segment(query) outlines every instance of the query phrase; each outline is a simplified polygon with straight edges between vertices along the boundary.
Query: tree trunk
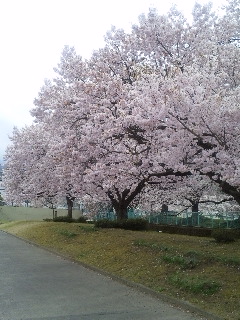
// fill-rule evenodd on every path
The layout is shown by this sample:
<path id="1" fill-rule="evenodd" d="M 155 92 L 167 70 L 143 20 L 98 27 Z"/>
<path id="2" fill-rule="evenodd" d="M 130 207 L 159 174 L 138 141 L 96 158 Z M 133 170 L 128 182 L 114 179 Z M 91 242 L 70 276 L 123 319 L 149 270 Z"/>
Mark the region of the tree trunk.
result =
<path id="1" fill-rule="evenodd" d="M 162 204 L 161 211 L 161 213 L 165 213 L 168 212 L 168 205 L 166 204 Z"/>
<path id="2" fill-rule="evenodd" d="M 145 186 L 146 180 L 147 179 L 143 179 L 137 184 L 135 189 L 131 192 L 130 193 L 130 189 L 126 189 L 122 192 L 118 190 L 119 189 L 115 187 L 114 189 L 115 193 L 110 190 L 107 193 L 107 194 L 116 213 L 118 221 L 119 220 L 123 220 L 128 218 L 128 208 L 137 195 L 139 195 Z"/>
<path id="3" fill-rule="evenodd" d="M 192 202 L 192 212 L 198 212 L 199 210 L 199 202 L 198 201 L 196 202 Z"/>
<path id="4" fill-rule="evenodd" d="M 73 202 L 73 198 L 69 197 L 71 196 L 66 196 L 68 211 L 68 217 L 71 218 L 72 218 L 72 214 Z"/>
<path id="5" fill-rule="evenodd" d="M 117 220 L 123 220 L 128 218 L 128 209 L 126 205 L 122 204 L 118 204 L 118 205 L 113 206 L 115 210 L 117 218 Z"/>
<path id="6" fill-rule="evenodd" d="M 199 202 L 197 201 L 193 202 L 192 203 L 192 222 L 193 226 L 197 226 L 198 224 L 199 207 Z"/>

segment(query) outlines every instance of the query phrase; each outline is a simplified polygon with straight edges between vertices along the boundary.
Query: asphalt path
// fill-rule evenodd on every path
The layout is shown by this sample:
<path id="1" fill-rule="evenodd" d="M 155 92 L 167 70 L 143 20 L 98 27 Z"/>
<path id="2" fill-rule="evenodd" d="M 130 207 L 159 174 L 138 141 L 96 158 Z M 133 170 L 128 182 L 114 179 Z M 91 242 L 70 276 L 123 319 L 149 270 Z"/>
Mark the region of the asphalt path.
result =
<path id="1" fill-rule="evenodd" d="M 150 295 L 112 279 L 107 276 L 94 271 L 41 248 L 24 241 L 4 232 L 0 231 L 0 319 L 3 320 L 81 320 L 156 320 L 160 319 L 165 320 L 196 320 L 203 319 L 196 315 L 172 306 Z"/>

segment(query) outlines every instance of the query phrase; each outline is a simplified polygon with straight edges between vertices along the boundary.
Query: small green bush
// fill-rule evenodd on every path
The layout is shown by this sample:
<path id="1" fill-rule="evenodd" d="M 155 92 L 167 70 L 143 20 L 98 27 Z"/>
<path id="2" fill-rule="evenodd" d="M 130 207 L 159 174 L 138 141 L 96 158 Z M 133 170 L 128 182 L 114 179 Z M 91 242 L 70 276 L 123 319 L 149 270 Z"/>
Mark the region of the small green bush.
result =
<path id="1" fill-rule="evenodd" d="M 121 228 L 128 230 L 132 230 L 136 231 L 147 230 L 148 228 L 148 221 L 144 219 L 138 218 L 136 219 L 128 219 L 123 221 L 122 224 Z"/>
<path id="2" fill-rule="evenodd" d="M 55 222 L 69 222 L 67 223 L 75 222 L 75 219 L 71 218 L 67 216 L 58 216 L 60 217 L 56 217 L 52 220 Z"/>
<path id="3" fill-rule="evenodd" d="M 75 222 L 82 223 L 86 223 L 87 222 L 87 218 L 83 216 L 81 216 L 75 220 L 77 221 Z"/>
<path id="4" fill-rule="evenodd" d="M 118 228 L 119 226 L 118 227 L 118 223 L 117 221 L 113 221 L 106 219 L 102 219 L 95 222 L 95 227 L 98 228 Z"/>
<path id="5" fill-rule="evenodd" d="M 237 236 L 236 232 L 234 230 L 224 229 L 216 229 L 212 231 L 212 237 L 217 241 L 215 242 L 222 243 L 227 243 L 234 242 L 236 240 Z"/>
<path id="6" fill-rule="evenodd" d="M 85 223 L 87 222 L 87 218 L 83 216 L 80 217 L 76 219 L 68 217 L 69 216 L 58 216 L 60 217 L 56 217 L 51 221 L 58 222 L 66 222 L 70 223 L 74 222 L 81 223 Z"/>

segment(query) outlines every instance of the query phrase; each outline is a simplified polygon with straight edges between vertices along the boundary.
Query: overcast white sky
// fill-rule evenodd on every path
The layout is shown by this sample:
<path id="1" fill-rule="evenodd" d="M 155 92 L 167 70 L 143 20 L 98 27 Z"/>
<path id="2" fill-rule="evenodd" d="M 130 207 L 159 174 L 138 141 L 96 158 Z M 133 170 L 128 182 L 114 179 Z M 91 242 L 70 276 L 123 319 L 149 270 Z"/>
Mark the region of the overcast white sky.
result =
<path id="1" fill-rule="evenodd" d="M 33 101 L 43 84 L 45 78 L 53 78 L 53 69 L 59 61 L 64 45 L 74 46 L 79 54 L 86 58 L 91 55 L 91 51 L 104 45 L 103 37 L 112 24 L 130 31 L 131 24 L 136 23 L 140 14 L 148 12 L 149 7 L 156 7 L 159 13 L 166 13 L 170 6 L 174 3 L 187 14 L 189 15 L 196 0 L 79 0 L 0 0 L 0 35 L 1 39 L 0 64 L 0 163 L 6 147 L 9 142 L 8 135 L 10 135 L 14 126 L 20 127 L 31 124 L 32 120 L 29 111 L 33 106 Z M 225 0 L 213 0 L 218 6 Z M 202 3 L 208 0 L 198 0 Z"/>

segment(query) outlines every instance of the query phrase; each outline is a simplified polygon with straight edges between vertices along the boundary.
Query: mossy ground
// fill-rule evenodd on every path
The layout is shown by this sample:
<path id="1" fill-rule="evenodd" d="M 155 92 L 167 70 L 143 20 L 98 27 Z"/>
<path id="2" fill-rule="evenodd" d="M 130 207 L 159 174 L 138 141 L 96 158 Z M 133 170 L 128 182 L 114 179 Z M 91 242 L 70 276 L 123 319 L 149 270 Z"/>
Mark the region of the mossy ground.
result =
<path id="1" fill-rule="evenodd" d="M 93 225 L 73 223 L 41 222 L 13 222 L 0 224 L 0 229 L 24 238 L 68 256 L 76 260 L 96 267 L 131 281 L 139 283 L 159 292 L 190 302 L 205 310 L 215 314 L 224 319 L 240 320 L 240 260 L 239 241 L 227 244 L 218 244 L 213 239 L 153 232 L 131 231 L 116 229 L 95 229 Z"/>

